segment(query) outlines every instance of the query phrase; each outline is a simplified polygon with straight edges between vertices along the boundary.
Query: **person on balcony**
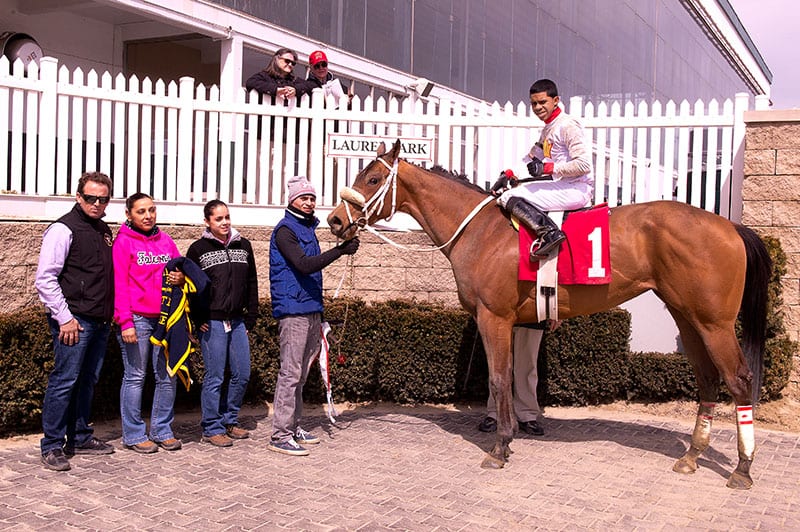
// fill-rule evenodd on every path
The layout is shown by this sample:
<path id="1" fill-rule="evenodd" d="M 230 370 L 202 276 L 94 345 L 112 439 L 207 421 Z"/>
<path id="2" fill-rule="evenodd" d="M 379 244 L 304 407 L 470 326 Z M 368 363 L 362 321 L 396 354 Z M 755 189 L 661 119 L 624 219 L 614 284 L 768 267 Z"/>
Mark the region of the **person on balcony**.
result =
<path id="1" fill-rule="evenodd" d="M 120 395 L 120 406 L 122 429 L 122 444 L 128 449 L 145 454 L 157 452 L 159 447 L 169 451 L 181 450 L 182 442 L 175 437 L 171 426 L 174 416 L 174 402 L 176 394 L 176 376 L 170 377 L 167 371 L 167 361 L 160 346 L 152 344 L 149 338 L 158 325 L 161 308 L 163 273 L 165 265 L 172 259 L 181 255 L 174 241 L 156 226 L 157 212 L 153 199 L 145 193 L 137 192 L 127 198 L 125 206 L 126 221 L 120 228 L 113 246 L 113 253 L 115 277 L 114 320 L 120 327 L 118 339 L 122 355 L 124 371 Z M 155 388 L 152 403 L 149 435 L 141 412 L 142 394 L 149 363 L 152 359 Z M 168 273 L 168 279 L 171 284 L 182 285 L 184 280 L 182 272 Z"/>
<path id="2" fill-rule="evenodd" d="M 347 108 L 350 109 L 350 105 L 354 95 L 352 92 L 344 93 L 341 83 L 329 70 L 328 58 L 324 52 L 320 50 L 316 50 L 309 55 L 309 70 L 307 74 L 307 80 L 312 85 L 312 89 L 317 88 L 324 89 L 326 97 L 330 95 L 334 97 L 339 105 L 343 98 L 347 95 Z"/>
<path id="3" fill-rule="evenodd" d="M 210 301 L 209 316 L 196 315 L 205 370 L 201 394 L 202 422 L 202 441 L 217 447 L 230 447 L 234 439 L 249 438 L 249 432 L 239 426 L 238 416 L 250 376 L 250 348 L 248 332 L 255 326 L 258 316 L 258 287 L 256 266 L 251 243 L 232 227 L 228 206 L 219 199 L 208 201 L 204 208 L 205 228 L 201 238 L 190 245 L 186 257 L 198 265 L 210 279 Z M 230 371 L 226 382 L 226 365 Z"/>
<path id="4" fill-rule="evenodd" d="M 74 455 L 101 455 L 114 453 L 113 446 L 94 437 L 90 422 L 93 393 L 104 361 L 114 308 L 114 274 L 112 254 L 112 231 L 101 219 L 111 198 L 112 182 L 104 173 L 87 171 L 78 180 L 76 202 L 71 211 L 49 226 L 43 236 L 35 283 L 40 299 L 45 307 L 55 353 L 54 366 L 49 375 L 42 408 L 43 437 L 41 441 L 41 461 L 46 469 L 65 472 L 71 468 L 68 458 Z"/>
<path id="5" fill-rule="evenodd" d="M 289 48 L 280 48 L 275 53 L 266 68 L 254 74 L 247 79 L 245 86 L 248 91 L 254 90 L 263 95 L 270 95 L 271 103 L 275 104 L 278 98 L 285 100 L 297 97 L 298 98 L 305 94 L 310 94 L 315 85 L 299 78 L 294 75 L 294 68 L 298 61 L 297 53 Z"/>
<path id="6" fill-rule="evenodd" d="M 592 155 L 584 136 L 583 128 L 579 121 L 565 113 L 559 106 L 560 99 L 556 84 L 548 79 L 539 79 L 530 88 L 530 100 L 533 113 L 545 123 L 540 138 L 523 160 L 533 181 L 507 190 L 498 199 L 498 203 L 536 233 L 539 240 L 539 247 L 531 250 L 531 261 L 537 261 L 557 251 L 566 237 L 559 227 L 545 214 L 552 210 L 572 210 L 589 206 L 593 198 Z"/>

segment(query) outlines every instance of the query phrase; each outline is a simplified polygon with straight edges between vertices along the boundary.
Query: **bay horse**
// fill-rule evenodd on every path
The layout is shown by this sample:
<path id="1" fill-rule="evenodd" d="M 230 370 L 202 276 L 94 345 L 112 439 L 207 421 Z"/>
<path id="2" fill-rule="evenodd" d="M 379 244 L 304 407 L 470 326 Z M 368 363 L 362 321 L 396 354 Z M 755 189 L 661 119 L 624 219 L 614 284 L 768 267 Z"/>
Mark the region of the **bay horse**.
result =
<path id="1" fill-rule="evenodd" d="M 750 469 L 755 449 L 752 408 L 757 402 L 760 387 L 766 326 L 766 301 L 771 262 L 765 246 L 755 232 L 712 213 L 679 202 L 658 201 L 611 208 L 609 221 L 612 280 L 608 285 L 559 285 L 558 290 L 558 319 L 605 311 L 651 289 L 664 303 L 677 324 L 686 354 L 696 374 L 700 401 L 690 445 L 672 470 L 686 474 L 695 472 L 699 455 L 709 446 L 713 413 L 721 378 L 735 401 L 737 412 L 738 463 L 726 485 L 740 490 L 752 487 Z M 518 281 L 518 237 L 507 216 L 485 191 L 461 178 L 437 174 L 399 158 L 400 140 L 388 152 L 381 144 L 376 158 L 357 175 L 352 187 L 341 190 L 342 202 L 333 209 L 327 219 L 333 234 L 344 240 L 355 237 L 362 226 L 390 217 L 398 210 L 411 215 L 451 262 L 461 305 L 475 318 L 487 358 L 491 393 L 497 404 L 498 427 L 495 444 L 483 460 L 482 468 L 501 468 L 508 459 L 512 437 L 518 426 L 512 408 L 512 328 L 515 324 L 537 322 L 534 282 Z M 744 353 L 735 335 L 735 323 L 741 307 Z"/>

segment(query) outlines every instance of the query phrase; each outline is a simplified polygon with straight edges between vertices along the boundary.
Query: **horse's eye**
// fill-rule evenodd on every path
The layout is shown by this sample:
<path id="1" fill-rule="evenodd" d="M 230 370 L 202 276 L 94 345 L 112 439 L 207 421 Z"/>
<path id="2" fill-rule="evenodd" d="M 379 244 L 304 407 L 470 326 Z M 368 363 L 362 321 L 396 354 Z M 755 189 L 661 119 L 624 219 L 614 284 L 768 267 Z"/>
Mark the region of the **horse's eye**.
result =
<path id="1" fill-rule="evenodd" d="M 371 185 L 377 185 L 379 181 L 379 179 L 375 177 L 371 177 L 373 178 L 370 178 L 368 183 Z"/>

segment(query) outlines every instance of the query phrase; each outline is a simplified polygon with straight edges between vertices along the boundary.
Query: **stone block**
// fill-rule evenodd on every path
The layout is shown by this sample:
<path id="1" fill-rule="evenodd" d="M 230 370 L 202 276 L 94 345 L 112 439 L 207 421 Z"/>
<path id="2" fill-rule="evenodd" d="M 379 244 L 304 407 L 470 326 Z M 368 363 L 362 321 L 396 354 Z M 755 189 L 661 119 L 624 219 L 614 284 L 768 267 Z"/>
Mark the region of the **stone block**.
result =
<path id="1" fill-rule="evenodd" d="M 787 122 L 773 125 L 772 127 L 771 144 L 769 147 L 779 149 L 787 148 L 792 149 L 800 149 L 800 124 Z"/>
<path id="2" fill-rule="evenodd" d="M 774 126 L 762 124 L 752 124 L 747 126 L 745 136 L 745 150 L 760 150 L 770 148 L 775 146 L 773 138 L 775 131 Z"/>
<path id="3" fill-rule="evenodd" d="M 800 278 L 800 253 L 786 253 L 786 273 L 783 277 L 790 278 Z"/>
<path id="4" fill-rule="evenodd" d="M 8 312 L 37 304 L 38 298 L 33 283 L 33 278 L 29 274 L 29 267 L 25 265 L 8 265 L 4 264 L 0 266 L 0 308 L 3 312 Z"/>
<path id="5" fill-rule="evenodd" d="M 800 283 L 797 278 L 790 278 L 785 276 L 781 281 L 783 303 L 784 307 L 789 306 L 800 305 Z"/>
<path id="6" fill-rule="evenodd" d="M 393 268 L 384 267 L 380 268 L 358 268 L 354 279 L 354 283 L 356 291 L 365 290 L 399 290 L 403 291 L 407 290 L 406 270 L 402 268 Z"/>
<path id="7" fill-rule="evenodd" d="M 747 226 L 770 226 L 772 223 L 772 201 L 745 201 L 743 204 L 742 223 Z"/>
<path id="8" fill-rule="evenodd" d="M 783 306 L 784 316 L 784 325 L 787 333 L 793 341 L 800 341 L 800 306 Z"/>
<path id="9" fill-rule="evenodd" d="M 774 201 L 772 204 L 772 225 L 777 226 L 782 226 L 797 227 L 800 223 L 800 201 Z"/>
<path id="10" fill-rule="evenodd" d="M 800 149 L 784 149 L 782 148 L 777 150 L 776 154 L 775 173 L 779 175 L 800 175 Z"/>
<path id="11" fill-rule="evenodd" d="M 742 196 L 745 201 L 765 200 L 800 201 L 800 175 L 750 175 L 743 181 Z"/>
<path id="12" fill-rule="evenodd" d="M 752 149 L 746 149 L 744 157 L 744 175 L 748 176 L 755 175 L 771 175 L 775 174 L 775 169 L 776 151 L 769 149 L 762 149 L 758 150 Z"/>
<path id="13" fill-rule="evenodd" d="M 436 291 L 456 290 L 456 283 L 451 269 L 437 269 L 435 270 L 409 270 L 407 277 L 407 287 L 411 290 L 417 290 L 429 292 Z"/>

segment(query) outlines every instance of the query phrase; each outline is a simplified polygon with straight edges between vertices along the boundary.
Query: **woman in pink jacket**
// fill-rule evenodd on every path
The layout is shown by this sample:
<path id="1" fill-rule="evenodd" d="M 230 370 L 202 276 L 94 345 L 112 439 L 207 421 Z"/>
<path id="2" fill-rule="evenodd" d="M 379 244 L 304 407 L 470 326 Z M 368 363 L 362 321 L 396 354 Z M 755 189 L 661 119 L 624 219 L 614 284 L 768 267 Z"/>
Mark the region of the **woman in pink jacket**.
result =
<path id="1" fill-rule="evenodd" d="M 160 313 L 162 277 L 165 264 L 180 254 L 174 241 L 156 226 L 156 207 L 151 197 L 139 191 L 126 199 L 126 223 L 121 226 L 113 245 L 115 289 L 115 306 L 114 319 L 120 328 L 119 340 L 124 364 L 124 373 L 120 396 L 122 428 L 122 442 L 125 447 L 138 453 L 155 453 L 159 447 L 172 451 L 180 449 L 183 443 L 174 436 L 171 426 L 174 416 L 174 402 L 176 391 L 176 378 L 168 376 L 165 359 L 160 348 L 150 342 L 151 333 L 157 325 Z M 150 358 L 155 376 L 155 385 L 149 434 L 141 414 L 142 392 Z M 183 274 L 169 273 L 169 282 L 176 285 L 183 283 Z"/>

